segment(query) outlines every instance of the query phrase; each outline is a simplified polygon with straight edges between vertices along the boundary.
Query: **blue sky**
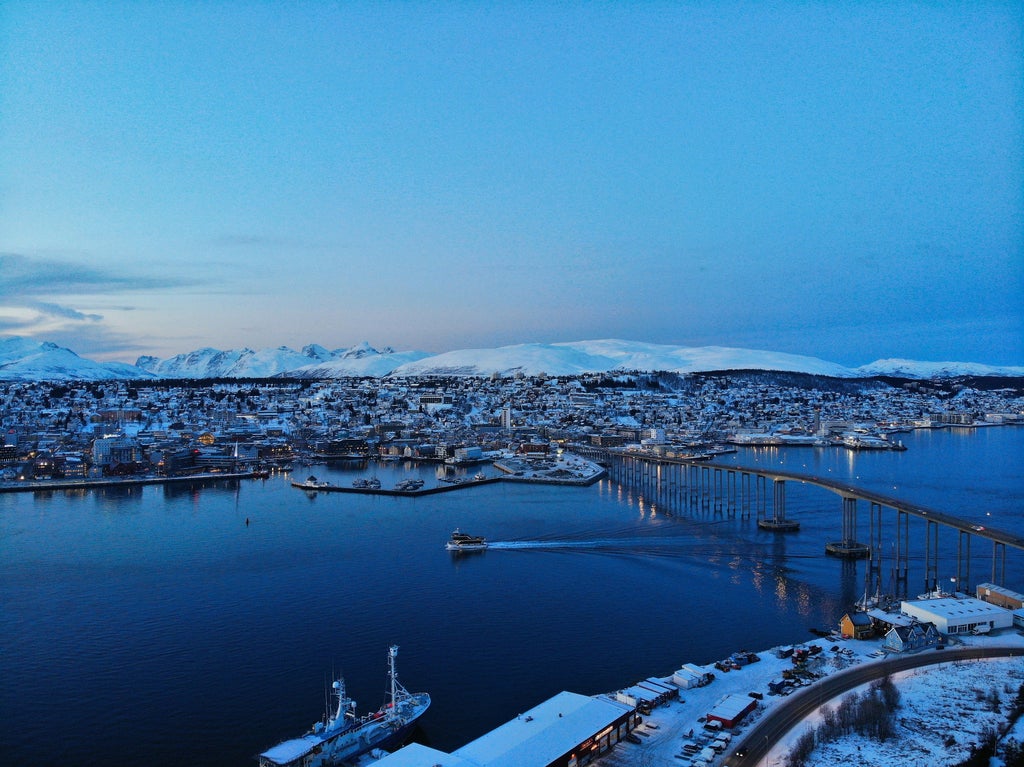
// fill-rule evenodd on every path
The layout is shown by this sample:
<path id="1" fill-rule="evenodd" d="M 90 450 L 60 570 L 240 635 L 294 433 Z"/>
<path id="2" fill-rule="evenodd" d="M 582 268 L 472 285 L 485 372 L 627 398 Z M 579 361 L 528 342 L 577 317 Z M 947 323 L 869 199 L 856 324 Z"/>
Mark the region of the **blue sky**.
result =
<path id="1" fill-rule="evenodd" d="M 142 353 L 166 356 L 195 349 L 371 343 L 433 352 L 513 343 L 618 338 L 682 345 L 726 345 L 800 353 L 853 365 L 889 357 L 1024 365 L 1024 16 L 1018 3 L 752 2 L 607 3 L 7 2 L 0 5 L 0 333 L 55 341 L 91 358 L 132 361 Z"/>

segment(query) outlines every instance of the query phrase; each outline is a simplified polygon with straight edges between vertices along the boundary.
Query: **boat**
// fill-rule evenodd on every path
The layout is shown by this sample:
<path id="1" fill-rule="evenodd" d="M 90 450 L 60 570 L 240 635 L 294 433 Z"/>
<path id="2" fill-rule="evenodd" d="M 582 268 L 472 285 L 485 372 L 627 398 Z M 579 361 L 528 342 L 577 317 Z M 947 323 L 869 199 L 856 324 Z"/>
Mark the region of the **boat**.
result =
<path id="1" fill-rule="evenodd" d="M 446 544 L 445 548 L 450 551 L 476 551 L 486 549 L 488 545 L 485 538 L 462 533 L 458 528 L 451 535 L 450 539 Z"/>
<path id="2" fill-rule="evenodd" d="M 293 487 L 314 491 L 324 489 L 332 488 L 333 486 L 330 482 L 319 480 L 311 474 L 305 481 L 301 482 L 294 481 L 291 483 Z"/>
<path id="3" fill-rule="evenodd" d="M 315 723 L 309 732 L 300 737 L 284 741 L 260 754 L 258 758 L 259 767 L 326 767 L 353 759 L 374 749 L 393 747 L 403 741 L 416 721 L 430 706 L 430 696 L 426 692 L 410 693 L 397 681 L 396 662 L 398 647 L 393 645 L 389 649 L 388 673 L 390 685 L 389 699 L 379 710 L 359 717 L 356 712 L 356 702 L 347 696 L 344 679 L 333 681 L 333 704 L 329 706 L 322 721 Z"/>
<path id="4" fill-rule="evenodd" d="M 475 481 L 483 481 L 487 479 L 487 475 L 482 472 L 477 472 L 472 479 Z"/>

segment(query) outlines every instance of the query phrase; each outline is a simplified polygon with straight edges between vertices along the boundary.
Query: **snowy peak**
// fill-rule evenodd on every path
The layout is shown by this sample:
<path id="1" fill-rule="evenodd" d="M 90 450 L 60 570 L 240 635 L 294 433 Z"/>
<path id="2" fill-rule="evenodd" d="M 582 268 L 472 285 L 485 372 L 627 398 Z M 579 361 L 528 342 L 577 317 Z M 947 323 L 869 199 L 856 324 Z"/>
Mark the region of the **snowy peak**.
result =
<path id="1" fill-rule="evenodd" d="M 682 347 L 609 339 L 603 340 L 548 344 L 524 344 L 488 349 L 460 350 L 437 355 L 397 368 L 393 374 L 397 376 L 438 375 L 488 376 L 493 375 L 577 375 L 591 373 L 642 371 L 657 371 L 686 373 L 733 369 L 752 369 L 793 372 L 802 372 L 835 377 L 853 377 L 855 372 L 843 366 L 811 357 L 780 353 L 722 347 Z"/>
<path id="2" fill-rule="evenodd" d="M 965 376 L 1024 376 L 1024 367 L 997 367 L 972 363 L 922 362 L 900 359 L 880 360 L 854 369 L 814 357 L 720 346 L 684 347 L 614 339 L 553 343 L 529 343 L 490 348 L 466 349 L 434 355 L 420 351 L 397 352 L 390 346 L 378 350 L 366 342 L 331 351 L 317 344 L 310 344 L 297 351 L 285 346 L 263 349 L 220 350 L 207 347 L 165 359 L 140 355 L 134 366 L 120 363 L 96 363 L 52 343 L 9 337 L 0 339 L 0 380 L 81 379 L 88 380 L 145 378 L 186 379 L 291 377 L 312 379 L 353 377 L 414 376 L 571 376 L 585 374 L 664 371 L 681 374 L 727 370 L 758 370 L 801 373 L 842 378 L 886 375 L 920 379 Z"/>
<path id="3" fill-rule="evenodd" d="M 365 341 L 346 350 L 339 355 L 341 359 L 361 359 L 368 356 L 377 355 L 380 353 Z"/>
<path id="4" fill-rule="evenodd" d="M 885 375 L 917 379 L 952 378 L 963 376 L 1024 376 L 1024 367 L 1016 366 L 991 366 L 978 363 L 946 362 L 926 362 L 901 359 L 883 359 L 857 368 L 858 373 L 865 376 Z"/>
<path id="5" fill-rule="evenodd" d="M 73 351 L 50 342 L 37 342 L 19 337 L 0 338 L 0 380 L 82 380 L 95 381 L 102 380 L 147 378 L 151 377 L 146 371 L 137 367 L 121 363 L 100 363 L 80 357 Z"/>

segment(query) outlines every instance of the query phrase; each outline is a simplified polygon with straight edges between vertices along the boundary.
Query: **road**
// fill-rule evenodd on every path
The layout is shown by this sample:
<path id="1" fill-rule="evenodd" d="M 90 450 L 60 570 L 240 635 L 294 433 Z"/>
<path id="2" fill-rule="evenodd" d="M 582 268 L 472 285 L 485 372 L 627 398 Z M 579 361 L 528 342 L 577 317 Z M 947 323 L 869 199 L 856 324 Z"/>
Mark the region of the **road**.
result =
<path id="1" fill-rule="evenodd" d="M 897 656 L 883 661 L 860 665 L 826 676 L 773 706 L 747 735 L 735 745 L 735 752 L 723 762 L 730 767 L 755 767 L 764 759 L 770 749 L 793 728 L 826 702 L 854 688 L 897 672 L 929 665 L 953 661 L 1018 656 L 1024 653 L 1019 646 L 980 646 L 925 651 L 906 656 Z"/>

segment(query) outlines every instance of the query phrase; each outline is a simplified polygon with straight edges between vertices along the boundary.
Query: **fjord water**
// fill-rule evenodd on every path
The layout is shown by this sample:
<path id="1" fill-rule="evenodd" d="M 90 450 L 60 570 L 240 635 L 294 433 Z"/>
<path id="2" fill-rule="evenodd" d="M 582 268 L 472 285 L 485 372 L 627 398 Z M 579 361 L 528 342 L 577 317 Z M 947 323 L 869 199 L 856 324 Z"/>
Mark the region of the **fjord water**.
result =
<path id="1" fill-rule="evenodd" d="M 700 508 L 673 508 L 656 497 L 604 480 L 588 488 L 499 483 L 417 498 L 302 492 L 279 475 L 268 480 L 71 493 L 0 494 L 0 763 L 47 765 L 252 765 L 256 753 L 304 730 L 322 715 L 325 686 L 334 672 L 343 674 L 362 712 L 384 700 L 387 645 L 399 644 L 399 676 L 411 691 L 429 691 L 434 702 L 417 729 L 418 740 L 451 750 L 563 689 L 589 694 L 613 690 L 647 676 L 669 674 L 685 662 L 708 663 L 739 649 L 759 650 L 808 638 L 807 627 L 831 627 L 865 588 L 864 565 L 826 558 L 822 547 L 841 533 L 841 501 L 831 492 L 787 482 L 787 515 L 801 521 L 801 531 L 781 536 L 757 530 L 755 522 Z M 727 459 L 745 465 L 781 464 L 796 471 L 836 477 L 1024 536 L 1024 428 L 1000 428 L 906 433 L 907 452 L 854 452 L 805 448 L 742 451 Z M 386 488 L 410 474 L 433 484 L 435 468 L 401 464 L 317 467 L 305 471 L 339 484 L 375 474 Z M 497 543 L 487 552 L 452 556 L 442 546 L 455 526 Z M 1024 590 L 1024 555 L 1010 550 L 1007 584 Z M 988 579 L 988 548 L 974 545 L 972 582 Z M 912 549 L 910 591 L 918 591 L 923 557 Z M 949 556 L 939 574 L 953 574 Z"/>

